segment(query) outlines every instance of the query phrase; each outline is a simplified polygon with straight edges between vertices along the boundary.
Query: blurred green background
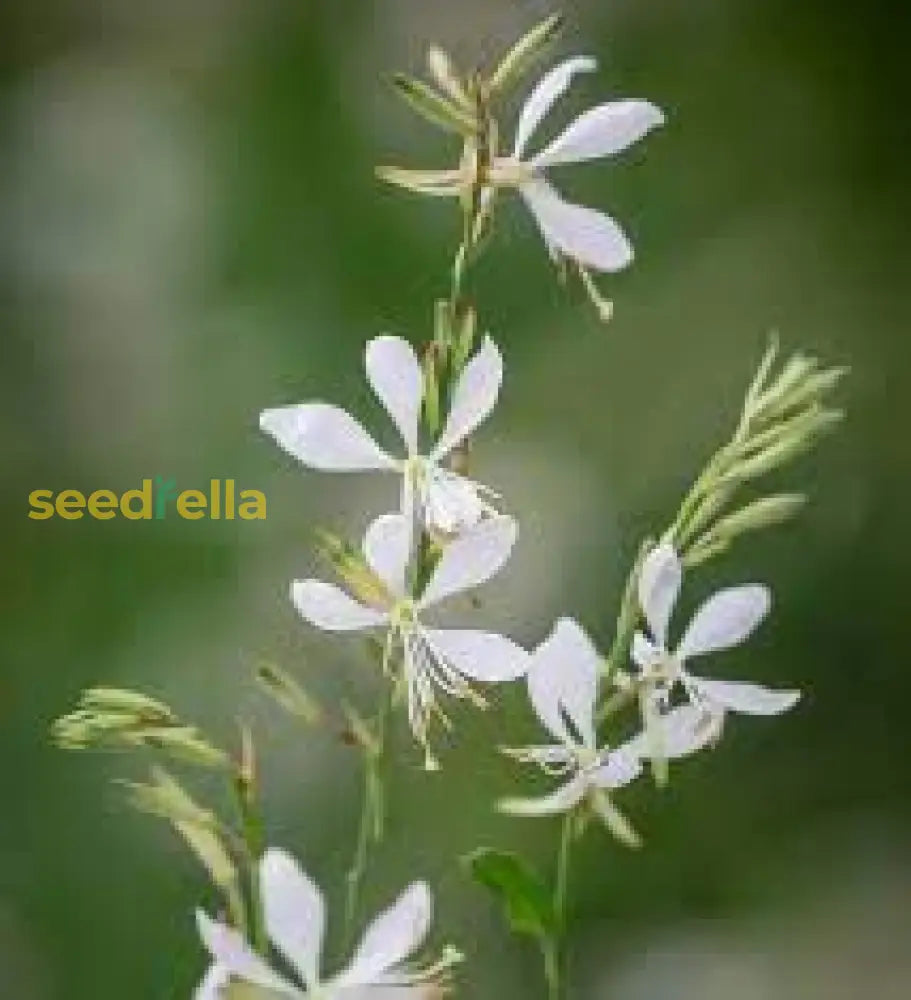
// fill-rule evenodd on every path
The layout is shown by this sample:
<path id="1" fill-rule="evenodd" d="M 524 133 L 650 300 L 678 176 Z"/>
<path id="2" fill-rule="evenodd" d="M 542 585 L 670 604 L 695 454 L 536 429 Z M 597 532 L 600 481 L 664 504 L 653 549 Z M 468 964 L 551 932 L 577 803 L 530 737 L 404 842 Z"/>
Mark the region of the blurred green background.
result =
<path id="1" fill-rule="evenodd" d="M 378 80 L 392 69 L 422 70 L 426 42 L 438 40 L 466 64 L 485 61 L 551 8 L 543 3 L 469 0 L 160 0 L 9 0 L 0 9 L 0 305 L 2 316 L 3 579 L 0 718 L 0 995 L 23 1000 L 187 997 L 204 966 L 191 911 L 212 901 L 201 875 L 164 826 L 128 812 L 110 778 L 143 775 L 141 761 L 64 754 L 48 746 L 47 727 L 92 682 L 136 686 L 161 696 L 229 743 L 240 712 L 260 733 L 270 839 L 295 851 L 338 908 L 358 805 L 358 758 L 330 729 L 308 734 L 263 703 L 249 677 L 260 657 L 292 669 L 318 697 L 369 704 L 376 688 L 355 644 L 319 636 L 294 615 L 287 581 L 313 570 L 312 525 L 360 533 L 369 515 L 394 504 L 391 483 L 304 472 L 257 432 L 259 409 L 317 395 L 377 418 L 359 362 L 365 339 L 384 329 L 423 340 L 458 230 L 453 208 L 379 188 L 373 164 L 450 165 L 455 149 L 411 116 Z M 668 126 L 617 161 L 566 171 L 565 192 L 616 214 L 635 239 L 636 265 L 607 283 L 617 314 L 605 329 L 582 298 L 559 288 L 529 216 L 510 202 L 474 287 L 484 319 L 505 350 L 508 371 L 500 406 L 476 444 L 478 476 L 502 491 L 524 527 L 519 548 L 479 614 L 528 644 L 540 641 L 557 615 L 573 613 L 607 643 L 623 578 L 639 537 L 663 522 L 706 455 L 725 436 L 770 327 L 785 343 L 852 366 L 846 427 L 786 477 L 814 497 L 801 522 L 745 543 L 695 580 L 687 601 L 719 583 L 755 578 L 775 585 L 776 611 L 753 645 L 717 664 L 717 673 L 803 687 L 801 708 L 781 720 L 734 720 L 721 750 L 679 767 L 667 793 L 640 786 L 626 798 L 648 844 L 635 856 L 594 831 L 584 844 L 573 879 L 572 997 L 618 1000 L 887 1000 L 907 996 L 911 959 L 906 623 L 909 321 L 907 56 L 896 3 L 756 0 L 604 0 L 563 4 L 570 20 L 559 52 L 599 55 L 600 72 L 576 86 L 553 122 L 608 96 L 646 96 L 668 110 Z M 437 930 L 470 954 L 458 995 L 473 998 L 542 996 L 535 952 L 505 936 L 490 900 L 464 880 L 455 858 L 479 844 L 519 848 L 550 865 L 558 826 L 496 817 L 492 798 L 533 782 L 493 752 L 508 719 L 513 740 L 537 735 L 519 686 L 487 717 L 460 710 L 441 775 L 426 775 L 398 720 L 389 838 L 376 856 L 364 905 L 373 910 L 418 875 L 438 889 Z M 267 492 L 267 521 L 28 521 L 31 489 L 127 489 L 156 474 L 195 487 L 216 476 Z"/>

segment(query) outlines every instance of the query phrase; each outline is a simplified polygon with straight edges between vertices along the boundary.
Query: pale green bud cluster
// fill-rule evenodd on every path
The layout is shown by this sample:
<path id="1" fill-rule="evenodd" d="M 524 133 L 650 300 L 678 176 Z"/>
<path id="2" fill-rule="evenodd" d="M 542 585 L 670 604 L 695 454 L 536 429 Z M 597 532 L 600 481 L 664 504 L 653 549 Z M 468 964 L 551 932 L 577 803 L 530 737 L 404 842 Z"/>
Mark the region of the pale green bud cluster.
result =
<path id="1" fill-rule="evenodd" d="M 828 404 L 830 396 L 848 370 L 842 367 L 823 367 L 817 359 L 798 352 L 786 360 L 776 374 L 774 370 L 780 348 L 774 337 L 748 390 L 735 434 L 711 459 L 682 504 L 678 516 L 665 536 L 676 545 L 688 566 L 695 566 L 727 550 L 738 537 L 783 523 L 800 511 L 806 499 L 802 493 L 789 493 L 760 496 L 730 511 L 740 491 L 809 451 L 844 418 L 843 411 Z"/>
<path id="2" fill-rule="evenodd" d="M 229 764 L 228 756 L 204 738 L 196 727 L 184 723 L 164 704 L 138 692 L 104 687 L 96 687 L 84 691 L 75 711 L 58 719 L 52 727 L 52 737 L 59 748 L 73 750 L 97 749 L 112 750 L 131 750 L 146 748 L 159 751 L 186 762 L 209 768 L 223 768 Z"/>

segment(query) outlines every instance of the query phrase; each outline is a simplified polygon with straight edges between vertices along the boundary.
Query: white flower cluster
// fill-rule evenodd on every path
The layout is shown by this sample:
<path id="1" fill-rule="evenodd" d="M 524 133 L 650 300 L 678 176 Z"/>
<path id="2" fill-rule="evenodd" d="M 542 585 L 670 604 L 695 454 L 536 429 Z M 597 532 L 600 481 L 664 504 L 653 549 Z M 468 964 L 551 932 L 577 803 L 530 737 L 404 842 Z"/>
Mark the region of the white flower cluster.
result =
<path id="1" fill-rule="evenodd" d="M 655 545 L 640 564 L 636 606 L 648 629 L 634 634 L 627 665 L 611 669 L 577 621 L 564 617 L 531 653 L 496 631 L 429 626 L 425 613 L 446 598 L 469 591 L 493 577 L 506 562 L 518 537 L 518 522 L 499 511 L 499 497 L 469 477 L 453 458 L 492 413 L 505 374 L 501 353 L 489 336 L 454 372 L 440 429 L 431 435 L 422 420 L 428 388 L 426 370 L 412 346 L 400 337 L 380 336 L 367 343 L 365 361 L 368 382 L 402 438 L 403 452 L 392 456 L 345 409 L 320 401 L 269 409 L 261 413 L 261 427 L 287 452 L 311 469 L 339 472 L 377 471 L 398 478 L 398 509 L 378 516 L 367 528 L 359 557 L 370 586 L 347 590 L 317 578 L 293 581 L 290 598 L 310 624 L 330 632 L 379 634 L 383 670 L 406 696 L 409 724 L 431 767 L 437 766 L 428 749 L 432 719 L 451 725 L 440 702 L 441 695 L 487 704 L 475 686 L 526 679 L 530 703 L 551 742 L 504 752 L 559 779 L 557 788 L 541 798 L 505 798 L 499 808 L 515 816 L 543 816 L 578 811 L 599 817 L 615 835 L 634 846 L 639 838 L 613 800 L 614 793 L 642 775 L 648 762 L 658 773 L 665 763 L 717 743 L 727 712 L 770 715 L 794 706 L 799 693 L 695 676 L 687 666 L 697 656 L 731 648 L 746 640 L 770 610 L 769 590 L 756 584 L 721 590 L 699 608 L 673 651 L 668 641 L 669 622 L 683 583 L 683 563 L 669 540 Z M 288 855 L 269 849 L 261 861 L 259 873 L 265 928 L 289 973 L 274 970 L 237 929 L 198 914 L 199 930 L 213 961 L 196 1000 L 218 998 L 231 981 L 245 981 L 283 996 L 348 1000 L 437 996 L 454 953 L 423 969 L 406 963 L 429 929 L 430 893 L 418 882 L 372 924 L 346 970 L 324 979 L 319 962 L 325 925 L 324 903 L 319 891 Z M 531 136 L 576 74 L 594 69 L 593 59 L 570 58 L 545 75 L 522 107 L 511 155 L 493 157 L 483 180 L 482 204 L 500 187 L 515 187 L 536 218 L 551 255 L 602 271 L 616 271 L 632 261 L 632 246 L 610 217 L 563 200 L 544 174 L 553 167 L 617 154 L 663 122 L 662 112 L 647 101 L 631 100 L 602 104 L 581 115 L 537 155 L 526 155 Z M 613 696 L 639 703 L 640 730 L 617 746 L 605 746 L 599 736 L 599 708 Z M 455 172 L 424 181 L 438 194 L 462 191 L 466 178 Z"/>

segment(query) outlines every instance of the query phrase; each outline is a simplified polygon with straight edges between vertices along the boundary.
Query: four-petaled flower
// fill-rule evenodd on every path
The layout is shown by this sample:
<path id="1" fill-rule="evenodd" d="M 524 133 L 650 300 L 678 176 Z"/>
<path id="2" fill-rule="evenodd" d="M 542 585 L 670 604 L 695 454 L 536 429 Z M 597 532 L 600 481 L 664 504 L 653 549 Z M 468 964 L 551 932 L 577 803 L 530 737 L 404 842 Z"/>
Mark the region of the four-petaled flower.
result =
<path id="1" fill-rule="evenodd" d="M 378 470 L 396 472 L 402 476 L 402 513 L 411 521 L 418 516 L 420 525 L 444 535 L 452 535 L 479 522 L 484 515 L 496 513 L 487 498 L 494 496 L 490 490 L 446 468 L 443 460 L 485 420 L 495 405 L 503 375 L 502 355 L 488 336 L 476 354 L 467 362 L 453 388 L 447 420 L 435 444 L 424 454 L 419 449 L 419 425 L 424 390 L 421 366 L 410 343 L 398 337 L 382 336 L 373 339 L 366 345 L 366 373 L 373 390 L 401 434 L 406 450 L 405 458 L 394 458 L 379 446 L 358 421 L 341 408 L 320 402 L 284 406 L 263 411 L 259 423 L 287 452 L 310 467 L 326 471 L 351 472 Z"/>
<path id="2" fill-rule="evenodd" d="M 525 103 L 520 115 L 512 156 L 495 160 L 490 169 L 490 181 L 497 186 L 515 186 L 535 217 L 551 254 L 568 258 L 598 271 L 613 272 L 626 267 L 633 259 L 633 250 L 624 232 L 612 218 L 598 211 L 565 201 L 548 181 L 545 172 L 552 167 L 611 156 L 627 148 L 666 120 L 660 109 L 646 100 L 628 99 L 600 104 L 579 116 L 555 139 L 539 153 L 525 157 L 529 140 L 554 103 L 566 90 L 576 73 L 593 71 L 597 64 L 592 57 L 574 57 L 555 67 L 542 78 Z"/>
<path id="3" fill-rule="evenodd" d="M 401 514 L 386 514 L 375 520 L 367 530 L 363 545 L 366 561 L 387 592 L 377 606 L 365 606 L 334 585 L 312 579 L 292 583 L 292 600 L 302 616 L 319 628 L 334 631 L 355 631 L 381 628 L 387 630 L 386 649 L 387 664 L 394 649 L 402 649 L 403 678 L 407 687 L 409 719 L 415 736 L 426 748 L 428 720 L 434 711 L 446 720 L 436 703 L 435 689 L 483 704 L 466 679 L 488 682 L 511 681 L 523 675 L 528 667 L 529 654 L 512 640 L 490 631 L 430 628 L 423 624 L 422 615 L 433 604 L 485 582 L 505 564 L 518 534 L 515 520 L 505 516 L 487 518 L 446 545 L 420 597 L 410 597 L 405 583 L 409 557 L 409 527 Z"/>
<path id="4" fill-rule="evenodd" d="M 507 799 L 500 802 L 501 811 L 520 816 L 545 816 L 571 811 L 586 800 L 611 829 L 619 830 L 627 841 L 636 843 L 637 837 L 610 799 L 609 792 L 633 781 L 641 773 L 641 761 L 629 743 L 612 750 L 597 747 L 595 709 L 601 660 L 590 639 L 573 619 L 560 619 L 549 637 L 532 653 L 527 678 L 529 697 L 539 720 L 557 742 L 553 744 L 505 751 L 511 756 L 523 762 L 535 763 L 548 773 L 566 779 L 555 791 L 543 797 L 531 799 Z"/>
<path id="5" fill-rule="evenodd" d="M 368 927 L 349 965 L 336 976 L 323 980 L 320 967 L 326 921 L 325 904 L 321 892 L 290 855 L 278 849 L 268 849 L 260 862 L 260 881 L 265 925 L 274 947 L 297 979 L 297 983 L 275 970 L 255 952 L 240 932 L 209 917 L 204 911 L 196 911 L 200 936 L 213 961 L 195 996 L 195 1000 L 219 1000 L 230 982 L 237 981 L 261 987 L 283 997 L 329 1000 L 430 1000 L 440 995 L 440 985 L 449 967 L 460 957 L 454 951 L 447 952 L 439 962 L 423 968 L 406 964 L 410 956 L 420 947 L 430 927 L 432 903 L 430 891 L 422 881 L 412 884 L 389 909 L 379 915 Z"/>
<path id="6" fill-rule="evenodd" d="M 671 543 L 660 543 L 643 560 L 638 583 L 638 597 L 651 637 L 637 631 L 632 644 L 632 657 L 639 669 L 639 678 L 644 684 L 643 710 L 647 713 L 659 713 L 667 709 L 675 686 L 679 684 L 692 705 L 717 715 L 727 711 L 757 715 L 774 715 L 790 709 L 800 698 L 797 690 L 773 690 L 747 682 L 712 680 L 694 676 L 685 666 L 693 657 L 734 647 L 747 639 L 764 619 L 770 608 L 771 596 L 768 587 L 752 584 L 723 589 L 705 601 L 695 613 L 674 652 L 668 648 L 668 625 L 681 588 L 683 573 L 682 564 Z"/>

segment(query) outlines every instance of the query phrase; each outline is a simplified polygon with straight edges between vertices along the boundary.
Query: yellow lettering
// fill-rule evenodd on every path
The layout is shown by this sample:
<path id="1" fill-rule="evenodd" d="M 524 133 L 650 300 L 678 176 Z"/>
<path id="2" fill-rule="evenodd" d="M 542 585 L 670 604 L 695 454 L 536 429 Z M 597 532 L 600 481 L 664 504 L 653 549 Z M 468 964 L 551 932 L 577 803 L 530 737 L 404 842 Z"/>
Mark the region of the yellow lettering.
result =
<path id="1" fill-rule="evenodd" d="M 240 494 L 241 502 L 239 509 L 239 515 L 241 519 L 249 520 L 256 519 L 266 519 L 267 513 L 267 503 L 265 495 L 260 490 L 243 490 Z"/>
<path id="2" fill-rule="evenodd" d="M 28 514 L 28 518 L 42 520 L 47 519 L 53 516 L 54 512 L 54 505 L 50 502 L 54 492 L 50 490 L 34 490 L 29 495 L 29 503 L 31 508 Z"/>
<path id="3" fill-rule="evenodd" d="M 102 489 L 92 492 L 88 498 L 88 512 L 95 519 L 107 520 L 115 517 L 120 504 L 116 495 L 112 490 Z"/>
<path id="4" fill-rule="evenodd" d="M 207 499 L 201 490 L 190 489 L 181 492 L 178 496 L 176 502 L 176 508 L 179 516 L 185 519 L 197 520 L 204 517 L 207 504 Z"/>
<path id="5" fill-rule="evenodd" d="M 83 509 L 86 503 L 85 496 L 80 492 L 76 490 L 63 490 L 57 495 L 56 502 L 56 510 L 58 515 L 63 518 L 68 520 L 79 519 L 83 517 Z"/>
<path id="6" fill-rule="evenodd" d="M 152 506 L 153 496 L 151 479 L 143 479 L 141 489 L 130 490 L 123 493 L 120 502 L 120 509 L 123 516 L 131 520 L 146 519 L 152 519 Z M 136 498 L 141 502 L 138 508 L 132 507 L 130 502 Z"/>

